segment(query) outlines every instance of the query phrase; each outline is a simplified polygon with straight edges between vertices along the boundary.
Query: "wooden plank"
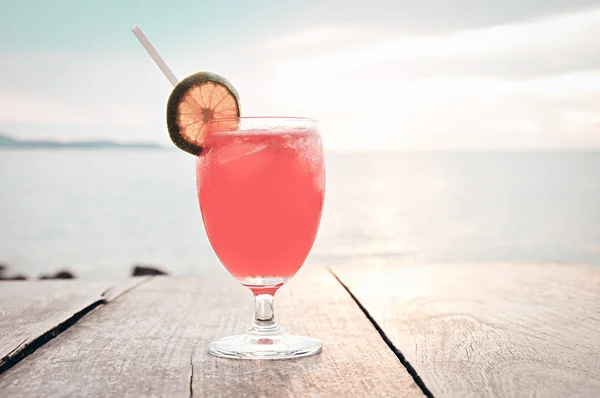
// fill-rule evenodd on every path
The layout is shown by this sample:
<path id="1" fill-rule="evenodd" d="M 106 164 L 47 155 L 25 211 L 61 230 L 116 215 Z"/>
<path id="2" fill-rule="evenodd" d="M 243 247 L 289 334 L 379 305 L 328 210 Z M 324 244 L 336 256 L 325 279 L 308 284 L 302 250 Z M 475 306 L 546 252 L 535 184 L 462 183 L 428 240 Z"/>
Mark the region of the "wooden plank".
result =
<path id="1" fill-rule="evenodd" d="M 600 396 L 600 269 L 582 266 L 549 264 L 427 265 L 401 267 L 371 266 L 341 267 L 332 270 L 352 293 L 418 374 L 428 389 L 437 397 L 515 397 L 528 396 L 551 397 Z"/>
<path id="2" fill-rule="evenodd" d="M 187 396 L 192 394 L 196 396 L 371 396 L 422 397 L 421 391 L 346 291 L 328 271 L 321 269 L 303 271 L 277 294 L 277 311 L 282 324 L 288 331 L 324 339 L 324 351 L 319 355 L 292 360 L 276 361 L 244 361 L 212 357 L 206 351 L 206 343 L 212 339 L 240 332 L 248 327 L 252 317 L 253 305 L 251 293 L 224 273 L 208 276 L 183 278 L 157 277 L 91 314 L 0 377 L 0 390 L 8 396 Z"/>
<path id="3" fill-rule="evenodd" d="M 0 373 L 38 347 L 57 335 L 79 319 L 99 305 L 106 303 L 133 286 L 145 280 L 137 278 L 111 282 L 103 281 L 92 281 L 82 282 L 70 280 L 18 281 L 6 281 L 0 282 Z"/>

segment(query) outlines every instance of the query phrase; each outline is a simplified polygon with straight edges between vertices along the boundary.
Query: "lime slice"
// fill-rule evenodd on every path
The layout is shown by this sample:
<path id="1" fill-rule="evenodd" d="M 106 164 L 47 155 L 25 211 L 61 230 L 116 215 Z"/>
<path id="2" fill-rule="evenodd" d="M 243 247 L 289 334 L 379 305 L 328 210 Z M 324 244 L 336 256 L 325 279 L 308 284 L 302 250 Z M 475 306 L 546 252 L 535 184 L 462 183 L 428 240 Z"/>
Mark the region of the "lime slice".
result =
<path id="1" fill-rule="evenodd" d="M 207 136 L 210 132 L 209 125 L 213 120 L 236 118 L 240 116 L 239 96 L 232 84 L 222 76 L 209 72 L 198 72 L 187 77 L 177 84 L 170 95 L 167 106 L 167 125 L 170 137 L 173 143 L 179 148 L 194 155 L 198 155 L 202 153 Z M 233 129 L 237 128 L 237 121 L 233 120 L 218 124 L 220 129 Z"/>

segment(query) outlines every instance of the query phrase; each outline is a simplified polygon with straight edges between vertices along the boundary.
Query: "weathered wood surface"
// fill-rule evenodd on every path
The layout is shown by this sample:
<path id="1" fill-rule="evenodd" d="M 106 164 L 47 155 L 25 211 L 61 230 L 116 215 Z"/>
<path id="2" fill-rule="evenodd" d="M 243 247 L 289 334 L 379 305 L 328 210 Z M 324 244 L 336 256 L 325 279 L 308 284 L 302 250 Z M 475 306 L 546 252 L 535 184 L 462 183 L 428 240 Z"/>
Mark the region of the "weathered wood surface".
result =
<path id="1" fill-rule="evenodd" d="M 61 280 L 35 281 L 28 282 L 18 281 L 4 281 L 0 283 L 0 373 L 12 363 L 26 355 L 28 351 L 52 338 L 71 323 L 75 322 L 94 308 L 109 301 L 134 285 L 145 281 L 139 278 L 116 281 L 95 281 L 77 282 Z"/>
<path id="2" fill-rule="evenodd" d="M 403 267 L 380 267 L 372 266 L 340 267 L 333 270 L 417 372 L 427 388 L 437 397 L 600 397 L 600 270 L 583 266 L 547 264 L 533 265 L 503 264 L 481 265 L 423 265 Z"/>
<path id="3" fill-rule="evenodd" d="M 253 308 L 251 293 L 224 274 L 200 277 L 180 278 L 157 277 L 123 295 L 117 300 L 95 311 L 0 376 L 0 391 L 7 396 L 190 396 L 319 396 L 347 397 L 360 396 L 423 397 L 422 392 L 342 286 L 325 270 L 304 270 L 276 295 L 277 314 L 283 326 L 290 332 L 321 338 L 324 342 L 323 352 L 316 356 L 284 361 L 245 361 L 216 358 L 206 352 L 206 343 L 212 339 L 240 332 L 250 325 Z"/>

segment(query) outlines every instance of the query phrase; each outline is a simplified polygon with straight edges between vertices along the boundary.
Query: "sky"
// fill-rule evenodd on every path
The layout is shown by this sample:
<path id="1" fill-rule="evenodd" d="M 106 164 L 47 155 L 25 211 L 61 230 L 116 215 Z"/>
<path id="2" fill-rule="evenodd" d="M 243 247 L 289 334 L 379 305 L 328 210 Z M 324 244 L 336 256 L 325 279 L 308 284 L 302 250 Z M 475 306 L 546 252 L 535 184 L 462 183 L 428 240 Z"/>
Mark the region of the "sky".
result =
<path id="1" fill-rule="evenodd" d="M 0 0 L 0 132 L 24 139 L 47 138 L 66 140 L 105 138 L 123 141 L 152 141 L 169 145 L 164 109 L 172 87 L 132 35 L 131 26 L 140 25 L 179 79 L 200 70 L 209 70 L 227 77 L 239 91 L 243 115 L 305 116 L 318 119 L 326 150 L 340 151 L 415 150 L 419 151 L 504 150 L 600 150 L 600 1 L 578 0 L 395 0 L 216 1 L 94 0 Z"/>

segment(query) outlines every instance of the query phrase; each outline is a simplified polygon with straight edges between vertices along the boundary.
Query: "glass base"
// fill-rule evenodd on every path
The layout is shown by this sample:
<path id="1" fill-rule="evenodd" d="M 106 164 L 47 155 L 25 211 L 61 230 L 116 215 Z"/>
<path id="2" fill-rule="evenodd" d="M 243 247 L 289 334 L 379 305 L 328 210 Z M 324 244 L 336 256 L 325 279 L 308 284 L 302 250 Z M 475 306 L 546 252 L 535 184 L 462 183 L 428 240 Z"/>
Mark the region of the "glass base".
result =
<path id="1" fill-rule="evenodd" d="M 312 338 L 293 335 L 285 332 L 282 327 L 278 327 L 270 331 L 257 331 L 253 328 L 239 335 L 231 336 L 223 338 L 213 341 L 208 344 L 208 352 L 213 355 L 220 357 L 238 359 L 288 359 L 309 356 L 321 352 L 323 344 L 320 340 Z"/>

